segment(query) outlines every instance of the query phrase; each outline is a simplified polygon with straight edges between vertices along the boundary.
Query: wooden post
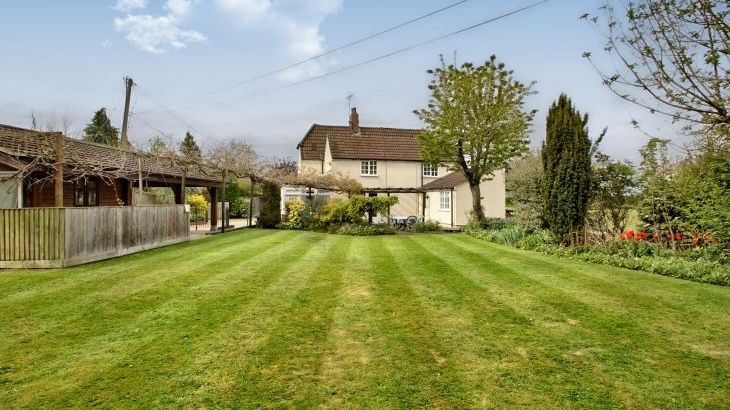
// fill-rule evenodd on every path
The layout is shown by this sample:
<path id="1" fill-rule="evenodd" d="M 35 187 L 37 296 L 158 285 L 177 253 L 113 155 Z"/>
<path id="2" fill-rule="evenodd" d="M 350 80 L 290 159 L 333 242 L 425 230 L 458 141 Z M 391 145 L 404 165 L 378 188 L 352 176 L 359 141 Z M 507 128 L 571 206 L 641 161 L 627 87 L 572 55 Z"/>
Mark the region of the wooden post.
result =
<path id="1" fill-rule="evenodd" d="M 209 190 L 211 201 L 211 214 L 210 219 L 211 231 L 215 231 L 217 228 L 218 215 L 217 208 L 217 187 L 210 187 Z"/>
<path id="2" fill-rule="evenodd" d="M 142 165 L 141 158 L 138 157 L 138 185 L 140 198 L 143 194 L 143 190 L 142 171 Z"/>
<path id="3" fill-rule="evenodd" d="M 183 204 L 182 199 L 182 194 L 181 185 L 174 185 L 172 188 L 174 195 L 175 204 Z"/>
<path id="4" fill-rule="evenodd" d="M 225 197 L 227 173 L 227 170 L 224 170 L 223 175 L 223 182 L 221 194 L 221 222 L 222 220 L 221 226 L 221 230 L 224 234 L 227 222 L 227 213 L 225 207 L 226 197 Z"/>
<path id="5" fill-rule="evenodd" d="M 254 187 L 254 181 L 251 177 L 250 181 L 251 185 L 250 190 L 249 206 L 248 215 L 248 227 L 252 226 L 253 203 Z"/>
<path id="6" fill-rule="evenodd" d="M 64 207 L 63 200 L 64 195 L 63 190 L 63 179 L 64 155 L 63 151 L 64 145 L 64 137 L 62 133 L 57 133 L 55 137 L 55 186 L 54 199 L 55 207 Z"/>
<path id="7" fill-rule="evenodd" d="M 181 183 L 180 190 L 181 188 L 181 200 L 180 204 L 185 204 L 186 202 L 186 178 L 185 173 L 183 173 Z"/>

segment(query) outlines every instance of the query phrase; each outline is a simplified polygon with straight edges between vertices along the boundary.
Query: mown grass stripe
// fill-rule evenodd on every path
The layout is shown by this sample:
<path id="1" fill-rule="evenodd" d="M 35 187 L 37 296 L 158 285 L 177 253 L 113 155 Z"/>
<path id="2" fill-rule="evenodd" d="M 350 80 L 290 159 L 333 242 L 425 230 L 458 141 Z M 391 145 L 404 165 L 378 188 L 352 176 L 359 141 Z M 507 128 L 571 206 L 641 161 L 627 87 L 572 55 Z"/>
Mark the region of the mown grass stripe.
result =
<path id="1" fill-rule="evenodd" d="M 469 396 L 452 362 L 439 360 L 453 354 L 450 346 L 442 341 L 439 324 L 432 321 L 418 296 L 405 277 L 406 273 L 382 238 L 374 238 L 363 241 L 371 268 L 366 275 L 374 285 L 373 292 L 377 312 L 376 327 L 379 337 L 374 347 L 381 353 L 378 359 L 381 363 L 387 363 L 388 367 L 373 375 L 376 395 L 390 407 L 429 408 L 467 408 L 470 403 Z M 410 262 L 416 264 L 417 260 L 407 257 Z"/>
<path id="2" fill-rule="evenodd" d="M 71 289 L 85 285 L 89 282 L 111 280 L 125 277 L 124 273 L 148 273 L 157 267 L 163 270 L 169 269 L 169 263 L 184 263 L 198 257 L 198 253 L 204 250 L 217 250 L 241 245 L 243 233 L 234 232 L 230 237 L 216 237 L 193 241 L 168 247 L 154 249 L 140 253 L 70 268 L 47 270 L 27 270 L 16 277 L 23 280 L 16 281 L 11 287 L 8 283 L 0 284 L 0 304 L 39 296 L 50 297 L 57 292 L 67 292 Z M 245 232 L 246 239 L 252 242 L 264 237 L 273 235 L 275 231 L 254 230 Z M 0 274 L 0 279 L 13 275 L 5 271 Z"/>
<path id="3" fill-rule="evenodd" d="M 205 247 L 190 257 L 184 269 L 171 269 L 167 266 L 161 266 L 157 269 L 150 269 L 128 275 L 120 274 L 105 287 L 103 282 L 90 289 L 82 288 L 77 289 L 77 293 L 70 291 L 50 303 L 44 298 L 35 298 L 29 303 L 15 303 L 5 307 L 8 317 L 23 317 L 23 322 L 11 328 L 16 329 L 17 333 L 5 335 L 8 343 L 0 347 L 0 352 L 13 347 L 17 343 L 31 343 L 37 335 L 52 333 L 57 335 L 50 347 L 58 345 L 65 346 L 68 338 L 78 342 L 82 336 L 72 330 L 66 338 L 64 330 L 70 322 L 88 321 L 104 324 L 90 329 L 96 332 L 104 332 L 106 328 L 113 328 L 117 322 L 123 321 L 140 314 L 140 310 L 148 308 L 150 300 L 165 300 L 165 297 L 173 297 L 177 291 L 206 279 L 206 273 L 214 272 L 209 268 L 218 264 L 221 258 L 236 255 L 242 260 L 254 257 L 261 251 L 287 241 L 294 233 L 268 236 L 262 240 L 229 244 L 220 248 L 217 253 L 208 253 Z M 44 312 L 52 312 L 57 320 L 51 321 L 44 319 Z M 170 281 L 175 282 L 168 286 L 159 286 Z M 4 322 L 9 325 L 13 323 L 11 319 Z M 39 320 L 43 324 L 35 324 Z"/>
<path id="4" fill-rule="evenodd" d="M 214 335 L 198 344 L 189 364 L 172 379 L 174 386 L 169 390 L 183 390 L 174 407 L 198 408 L 205 407 L 226 407 L 236 392 L 236 379 L 239 372 L 253 356 L 254 350 L 265 345 L 270 335 L 269 330 L 279 326 L 281 321 L 291 315 L 297 295 L 305 288 L 313 272 L 313 268 L 328 263 L 334 241 L 321 235 L 310 234 L 313 241 L 319 242 L 294 264 L 288 267 L 285 272 L 272 286 L 261 292 Z"/>
<path id="5" fill-rule="evenodd" d="M 194 285 L 173 291 L 157 304 L 149 305 L 143 313 L 120 323 L 120 327 L 105 327 L 104 332 L 82 340 L 83 344 L 62 347 L 52 355 L 60 360 L 47 363 L 36 372 L 27 375 L 30 379 L 20 381 L 27 387 L 19 393 L 21 397 L 32 398 L 30 404 L 35 400 L 46 400 L 63 406 L 80 396 L 74 386 L 83 389 L 102 384 L 107 375 L 121 378 L 115 382 L 128 379 L 127 372 L 134 373 L 133 365 L 143 368 L 147 363 L 161 365 L 166 355 L 133 354 L 136 352 L 168 350 L 171 354 L 178 346 L 169 339 L 195 329 L 203 336 L 217 319 L 227 313 L 229 308 L 237 303 L 236 297 L 251 291 L 259 291 L 258 286 L 245 291 L 244 281 L 257 271 L 245 269 L 247 263 L 270 261 L 279 251 L 292 254 L 303 253 L 314 244 L 299 235 L 292 240 L 283 241 L 282 245 L 262 250 L 249 258 L 233 254 L 210 267 Z M 257 279 L 263 285 L 280 273 L 274 270 L 274 274 L 263 275 Z M 163 370 L 165 366 L 150 369 L 142 378 L 153 376 L 156 369 Z M 195 314 L 200 310 L 221 314 L 210 318 L 202 313 Z M 277 260 L 277 266 L 290 263 L 289 259 Z M 131 360 L 132 368 L 125 368 L 124 360 Z M 68 356 L 74 357 L 73 366 L 68 367 Z M 284 240 L 290 236 L 285 233 L 277 233 Z M 70 388 L 77 393 L 64 394 Z M 177 342 L 185 344 L 185 340 L 181 337 Z M 108 390 L 101 389 L 96 391 L 116 391 L 112 388 Z M 69 385 L 67 380 L 73 380 L 75 384 Z M 39 385 L 44 386 L 41 390 L 35 389 Z M 108 307 L 113 313 L 114 305 Z"/>
<path id="6" fill-rule="evenodd" d="M 344 263 L 350 250 L 352 238 L 342 238 L 336 241 L 330 240 L 330 246 L 325 257 L 314 266 L 306 284 L 293 297 L 293 303 L 290 308 L 270 330 L 266 342 L 251 352 L 248 360 L 242 364 L 233 387 L 231 400 L 238 407 L 258 407 L 265 406 L 299 408 L 310 408 L 320 401 L 323 392 L 319 389 L 320 372 L 322 358 L 330 348 L 327 343 L 340 288 L 342 284 L 341 276 L 346 267 Z"/>
<path id="7" fill-rule="evenodd" d="M 609 304 L 588 305 L 574 298 L 568 288 L 587 289 L 581 284 L 576 284 L 565 281 L 562 287 L 549 287 L 539 279 L 548 272 L 539 274 L 529 270 L 513 270 L 520 267 L 517 261 L 496 263 L 491 254 L 458 246 L 458 241 L 436 238 L 429 243 L 435 253 L 452 244 L 452 251 L 444 254 L 450 266 L 459 266 L 462 272 L 472 275 L 485 286 L 493 287 L 506 303 L 511 302 L 557 332 L 566 329 L 583 341 L 573 346 L 572 350 L 581 353 L 579 358 L 569 356 L 572 360 L 593 361 L 594 366 L 611 375 L 609 381 L 614 383 L 615 396 L 622 397 L 628 403 L 642 395 L 642 391 L 634 386 L 642 386 L 653 370 L 651 366 L 661 362 L 666 371 L 681 373 L 681 369 L 702 364 L 704 370 L 695 377 L 712 379 L 718 360 L 691 350 L 681 338 L 656 329 L 655 322 L 660 319 L 637 312 L 630 314 L 621 313 Z M 683 382 L 681 387 L 662 385 L 665 395 L 678 403 L 685 401 L 689 389 L 700 395 L 704 387 Z M 621 363 L 622 373 L 616 374 L 615 363 Z M 554 344 L 561 333 L 549 335 Z M 498 270 L 510 272 L 506 275 L 492 275 Z M 624 373 L 626 368 L 632 369 L 628 376 Z M 664 341 L 657 346 L 657 340 Z M 572 320 L 574 325 L 567 325 Z M 646 325 L 639 326 L 640 321 Z"/>
<path id="8" fill-rule="evenodd" d="M 472 278 L 441 255 L 457 253 L 455 247 L 444 244 L 427 248 L 422 241 L 410 237 L 390 243 L 394 253 L 408 254 L 420 264 L 411 267 L 408 277 L 425 302 L 440 319 L 445 334 L 459 336 L 447 339 L 456 347 L 454 359 L 459 361 L 455 368 L 472 370 L 463 375 L 474 390 L 479 386 L 491 386 L 475 399 L 471 406 L 509 407 L 527 404 L 523 400 L 529 400 L 529 405 L 535 407 L 549 405 L 556 396 L 572 397 L 565 404 L 584 406 L 595 404 L 610 407 L 620 405 L 607 388 L 607 377 L 589 361 L 576 360 L 566 369 L 561 365 L 565 355 L 588 342 L 582 337 L 570 334 L 556 336 L 533 320 L 533 316 L 514 309 L 520 298 L 511 303 L 487 290 L 490 285 L 503 286 L 502 282 L 483 286 L 475 282 Z M 563 350 L 544 352 L 539 340 L 559 336 Z M 569 390 L 555 389 L 550 385 L 550 379 L 557 376 L 569 383 Z M 528 363 L 541 374 L 531 379 L 525 377 L 522 370 Z M 523 394 L 506 395 L 502 392 L 523 388 Z M 489 272 L 505 271 L 504 267 L 492 265 Z M 540 386 L 540 389 L 526 389 L 523 385 Z M 510 279 L 522 279 L 513 275 Z"/>

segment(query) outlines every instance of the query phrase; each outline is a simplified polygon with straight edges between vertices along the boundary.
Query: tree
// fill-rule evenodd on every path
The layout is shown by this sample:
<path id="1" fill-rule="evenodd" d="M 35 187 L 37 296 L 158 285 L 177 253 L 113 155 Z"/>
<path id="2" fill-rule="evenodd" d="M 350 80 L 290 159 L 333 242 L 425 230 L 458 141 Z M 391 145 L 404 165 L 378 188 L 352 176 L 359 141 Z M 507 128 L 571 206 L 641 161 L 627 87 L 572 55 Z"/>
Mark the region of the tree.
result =
<path id="1" fill-rule="evenodd" d="M 628 162 L 623 162 L 612 160 L 606 154 L 596 153 L 592 173 L 593 181 L 591 206 L 588 216 L 588 223 L 593 233 L 597 235 L 602 242 L 619 236 L 626 228 L 628 214 L 632 206 L 635 189 L 637 185 L 634 167 Z"/>
<path id="2" fill-rule="evenodd" d="M 101 110 L 96 111 L 90 123 L 84 128 L 84 141 L 97 143 L 114 146 L 119 146 L 119 130 L 111 124 L 111 121 L 107 115 L 105 107 L 100 109 Z"/>
<path id="3" fill-rule="evenodd" d="M 198 160 L 202 157 L 200 148 L 199 147 L 193 136 L 190 132 L 186 132 L 186 134 L 183 140 L 180 144 L 180 154 L 187 159 L 192 160 Z"/>
<path id="4" fill-rule="evenodd" d="M 591 194 L 591 144 L 587 128 L 588 115 L 582 115 L 573 106 L 572 101 L 563 93 L 550 108 L 547 116 L 546 137 L 542 150 L 543 174 L 543 212 L 547 226 L 560 242 L 573 244 L 582 242 L 586 216 Z"/>
<path id="5" fill-rule="evenodd" d="M 168 146 L 166 142 L 161 136 L 156 136 L 150 140 L 148 146 L 149 144 L 149 152 L 154 155 L 161 155 L 167 152 Z"/>
<path id="6" fill-rule="evenodd" d="M 429 86 L 431 96 L 426 108 L 414 111 L 426 124 L 426 129 L 419 136 L 423 160 L 432 164 L 445 163 L 451 170 L 464 172 L 472 194 L 473 216 L 482 223 L 485 219 L 481 204 L 480 182 L 492 178 L 495 171 L 506 168 L 511 160 L 529 151 L 527 135 L 536 111 L 525 111 L 525 98 L 532 93 L 532 84 L 526 85 L 513 79 L 513 71 L 506 69 L 504 64 L 497 62 L 495 55 L 478 67 L 468 62 L 458 67 L 452 65 L 446 66 L 442 58 L 440 67 L 427 71 L 434 77 Z"/>
<path id="7" fill-rule="evenodd" d="M 675 167 L 669 159 L 668 148 L 669 141 L 656 138 L 652 138 L 640 151 L 642 160 L 639 170 L 639 182 L 641 190 L 638 205 L 640 219 L 649 227 L 650 232 L 663 236 L 667 232 L 673 248 L 675 248 L 675 232 L 677 232 L 681 214 L 671 182 Z"/>
<path id="8" fill-rule="evenodd" d="M 617 8 L 615 0 L 610 0 L 601 7 L 604 16 L 591 16 L 588 12 L 581 17 L 605 26 L 607 34 L 605 49 L 617 63 L 609 70 L 601 70 L 594 61 L 590 52 L 583 53 L 602 76 L 604 84 L 623 99 L 687 124 L 689 128 L 694 124 L 712 127 L 719 125 L 730 126 L 730 9 L 726 0 L 647 0 L 621 1 Z M 625 16 L 621 16 L 617 10 L 625 11 Z"/>
<path id="9" fill-rule="evenodd" d="M 262 206 L 257 221 L 258 227 L 268 229 L 275 228 L 281 221 L 281 216 L 280 203 L 281 199 L 280 190 L 280 186 L 274 182 L 269 181 L 265 181 L 262 186 Z"/>
<path id="10" fill-rule="evenodd" d="M 523 227 L 533 230 L 540 229 L 543 225 L 543 218 L 542 213 L 543 209 L 542 186 L 543 169 L 542 165 L 541 154 L 537 152 L 527 154 L 512 165 L 506 177 L 506 186 L 514 206 L 514 217 Z"/>

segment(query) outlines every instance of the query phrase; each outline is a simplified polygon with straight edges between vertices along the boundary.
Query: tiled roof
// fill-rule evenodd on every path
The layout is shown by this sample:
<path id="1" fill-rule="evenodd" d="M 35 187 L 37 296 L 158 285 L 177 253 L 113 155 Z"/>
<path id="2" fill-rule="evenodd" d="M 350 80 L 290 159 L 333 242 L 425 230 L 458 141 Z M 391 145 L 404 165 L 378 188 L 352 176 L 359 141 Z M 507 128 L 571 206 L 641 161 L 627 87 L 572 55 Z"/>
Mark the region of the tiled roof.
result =
<path id="1" fill-rule="evenodd" d="M 323 158 L 327 139 L 329 138 L 332 157 L 336 159 L 362 159 L 385 160 L 421 161 L 420 150 L 416 136 L 422 131 L 417 129 L 386 128 L 376 127 L 360 127 L 360 135 L 354 136 L 349 126 L 331 126 L 314 124 L 309 130 L 297 147 L 300 151 L 302 160 L 319 160 Z"/>
<path id="2" fill-rule="evenodd" d="M 462 171 L 453 172 L 426 184 L 421 187 L 424 191 L 447 189 L 455 188 L 457 186 L 465 182 L 466 182 L 466 178 Z"/>
<path id="3" fill-rule="evenodd" d="M 102 169 L 106 172 L 113 173 L 120 176 L 135 179 L 141 163 L 141 170 L 144 176 L 153 176 L 180 178 L 183 174 L 183 169 L 169 158 L 157 157 L 137 152 L 131 149 L 118 148 L 82 141 L 64 136 L 64 158 L 70 168 Z M 52 159 L 54 155 L 56 133 L 39 132 L 0 124 L 0 152 L 19 159 L 47 158 Z M 193 171 L 188 170 L 185 178 L 214 182 L 220 180 L 215 177 L 203 174 L 197 170 Z"/>

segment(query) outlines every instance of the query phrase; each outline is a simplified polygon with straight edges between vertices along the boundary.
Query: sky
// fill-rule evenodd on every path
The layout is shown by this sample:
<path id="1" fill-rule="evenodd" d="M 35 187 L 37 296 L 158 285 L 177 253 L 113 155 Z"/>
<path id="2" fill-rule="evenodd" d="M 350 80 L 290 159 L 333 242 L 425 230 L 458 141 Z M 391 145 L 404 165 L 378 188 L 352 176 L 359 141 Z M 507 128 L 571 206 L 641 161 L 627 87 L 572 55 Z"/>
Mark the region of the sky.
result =
<path id="1" fill-rule="evenodd" d="M 528 97 L 527 108 L 539 110 L 530 135 L 532 148 L 538 148 L 545 136 L 545 119 L 550 103 L 566 92 L 582 112 L 588 112 L 591 136 L 597 136 L 605 126 L 609 130 L 600 150 L 616 158 L 637 161 L 639 148 L 652 136 L 670 138 L 680 145 L 687 142 L 672 124 L 620 99 L 603 86 L 598 75 L 581 54 L 590 50 L 601 64 L 612 64 L 602 56 L 602 37 L 596 27 L 578 17 L 585 12 L 596 12 L 602 0 L 554 0 L 470 31 L 367 64 L 304 83 L 298 83 L 449 33 L 530 4 L 536 0 L 471 0 L 425 19 L 300 66 L 254 81 L 246 81 L 457 2 L 454 0 L 7 0 L 0 5 L 0 52 L 4 57 L 0 69 L 0 123 L 29 128 L 33 111 L 40 125 L 66 122 L 69 135 L 79 137 L 95 111 L 106 106 L 114 125 L 121 128 L 125 75 L 134 78 L 129 136 L 133 143 L 141 146 L 157 135 L 171 141 L 180 141 L 189 130 L 205 149 L 232 138 L 248 141 L 263 157 L 296 158 L 296 145 L 312 124 L 347 125 L 349 96 L 360 114 L 360 125 L 417 128 L 423 125 L 412 111 L 427 105 L 429 76 L 425 71 L 438 65 L 441 54 L 447 62 L 483 62 L 493 54 L 513 70 L 515 78 L 523 82 L 535 81 L 536 95 Z M 632 119 L 638 120 L 643 130 L 633 128 Z"/>

